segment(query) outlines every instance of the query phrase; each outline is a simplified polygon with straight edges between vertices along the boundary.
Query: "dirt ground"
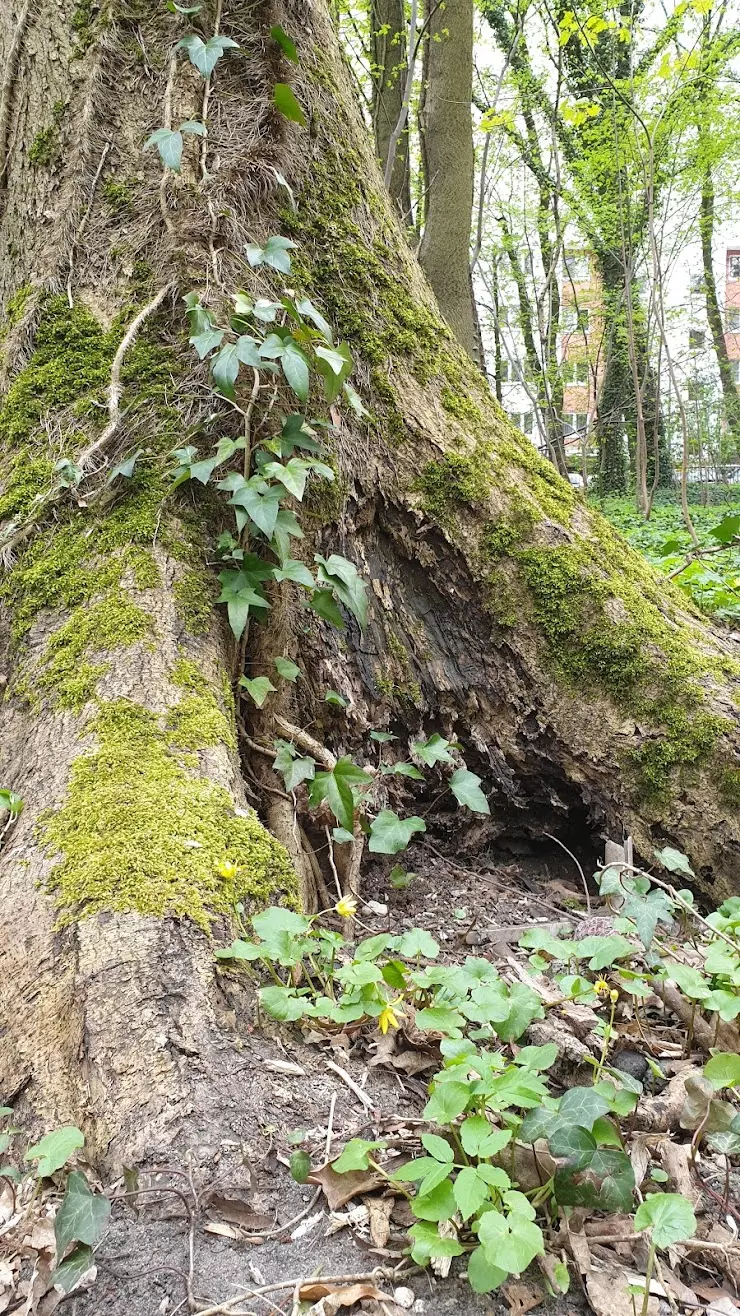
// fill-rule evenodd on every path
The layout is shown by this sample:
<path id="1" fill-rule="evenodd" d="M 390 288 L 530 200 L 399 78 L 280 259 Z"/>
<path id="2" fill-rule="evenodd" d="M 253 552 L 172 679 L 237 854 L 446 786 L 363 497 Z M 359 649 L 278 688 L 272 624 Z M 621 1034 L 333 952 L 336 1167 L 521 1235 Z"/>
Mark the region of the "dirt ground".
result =
<path id="1" fill-rule="evenodd" d="M 168 1173 L 139 1179 L 151 1191 L 135 1200 L 116 1201 L 105 1235 L 96 1252 L 98 1279 L 88 1292 L 70 1296 L 71 1316 L 168 1316 L 187 1311 L 187 1283 L 192 1246 L 192 1294 L 198 1304 L 216 1306 L 263 1282 L 294 1281 L 288 1289 L 270 1294 L 271 1307 L 254 1300 L 236 1304 L 235 1312 L 292 1312 L 294 1282 L 314 1276 L 354 1275 L 381 1266 L 406 1270 L 410 1264 L 404 1253 L 406 1219 L 391 1217 L 391 1233 L 384 1249 L 374 1249 L 366 1222 L 327 1233 L 332 1224 L 323 1193 L 311 1184 L 295 1184 L 285 1164 L 292 1150 L 290 1135 L 303 1129 L 314 1167 L 324 1163 L 330 1109 L 332 1113 L 331 1145 L 334 1156 L 350 1136 L 391 1138 L 418 1118 L 426 1100 L 425 1075 L 411 1076 L 372 1062 L 372 1043 L 305 1044 L 297 1028 L 273 1027 L 270 1036 L 257 1028 L 243 1039 L 244 1083 L 250 1085 L 250 1098 L 241 1111 L 236 1105 L 229 1133 L 197 1149 L 191 1182 Z M 574 861 L 563 853 L 505 855 L 476 872 L 436 854 L 425 843 L 406 852 L 406 868 L 419 874 L 405 890 L 394 890 L 386 878 L 391 863 L 373 865 L 365 879 L 362 898 L 372 904 L 360 910 L 361 922 L 372 932 L 418 926 L 428 929 L 442 945 L 442 959 L 463 959 L 467 954 L 505 956 L 509 943 L 495 941 L 496 930 L 517 925 L 583 918 L 583 888 Z M 438 1279 L 428 1271 L 377 1282 L 389 1295 L 398 1284 L 413 1289 L 415 1313 L 473 1316 L 510 1311 L 502 1296 L 477 1297 L 459 1276 L 464 1258 L 454 1261 L 450 1278 Z M 584 1299 L 577 1293 L 537 1308 L 544 1315 L 565 1316 L 584 1309 Z M 228 1221 L 236 1209 L 261 1218 L 262 1233 L 248 1237 L 238 1223 Z M 365 1095 L 364 1102 L 328 1064 L 340 1065 Z M 338 1214 L 361 1203 L 358 1197 Z M 193 1188 L 199 1200 L 193 1212 Z"/>

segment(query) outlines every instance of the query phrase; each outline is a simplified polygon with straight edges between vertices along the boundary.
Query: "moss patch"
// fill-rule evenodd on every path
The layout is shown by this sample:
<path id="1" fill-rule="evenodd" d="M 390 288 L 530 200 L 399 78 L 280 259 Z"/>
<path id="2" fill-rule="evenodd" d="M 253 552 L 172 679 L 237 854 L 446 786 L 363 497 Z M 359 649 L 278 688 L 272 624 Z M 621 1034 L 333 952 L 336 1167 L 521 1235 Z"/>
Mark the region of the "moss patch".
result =
<path id="1" fill-rule="evenodd" d="M 286 852 L 266 831 L 255 816 L 236 816 L 229 793 L 206 779 L 189 775 L 170 745 L 169 733 L 151 712 L 125 699 L 102 705 L 87 730 L 97 738 L 97 748 L 77 759 L 72 769 L 68 795 L 62 807 L 42 824 L 46 847 L 62 856 L 50 879 L 59 903 L 62 925 L 101 911 L 132 911 L 161 917 L 167 913 L 189 918 L 206 930 L 214 914 L 227 914 L 238 900 L 254 906 L 282 898 L 296 902 L 296 879 Z M 217 870 L 224 860 L 237 865 L 236 878 L 224 878 Z"/>
<path id="2" fill-rule="evenodd" d="M 52 112 L 52 123 L 37 133 L 29 149 L 28 156 L 29 162 L 36 167 L 49 167 L 56 156 L 58 146 L 59 128 L 66 108 L 64 102 L 59 101 L 54 104 Z"/>
<path id="3" fill-rule="evenodd" d="M 656 729 L 656 739 L 649 739 L 631 756 L 641 792 L 658 801 L 670 796 L 674 770 L 706 763 L 723 732 L 731 729 L 731 722 L 708 712 L 702 680 L 716 671 L 716 665 L 696 647 L 686 624 L 673 624 L 660 613 L 644 584 L 632 581 L 622 569 L 616 574 L 599 550 L 599 541 L 521 550 L 517 556 L 538 626 L 547 644 L 550 660 L 569 686 L 586 694 L 605 693 L 616 705 Z"/>
<path id="4" fill-rule="evenodd" d="M 726 768 L 720 776 L 719 791 L 721 799 L 731 808 L 740 810 L 740 769 L 734 768 Z"/>
<path id="5" fill-rule="evenodd" d="M 426 463 L 415 486 L 416 490 L 422 493 L 424 510 L 440 525 L 448 528 L 456 511 L 465 505 L 484 505 L 491 488 L 491 446 L 482 443 L 471 453 L 451 453 L 440 459 Z"/>
<path id="6" fill-rule="evenodd" d="M 168 713 L 166 722 L 170 743 L 183 749 L 193 750 L 223 744 L 232 750 L 236 750 L 236 736 L 228 705 L 224 709 L 197 663 L 181 657 L 175 665 L 170 678 L 173 684 L 181 688 L 184 693 L 179 703 Z"/>
<path id="7" fill-rule="evenodd" d="M 146 637 L 152 631 L 152 619 L 121 590 L 113 589 L 105 598 L 92 606 L 83 606 L 74 610 L 68 621 L 53 634 L 46 647 L 41 675 L 36 680 L 37 688 L 54 693 L 60 706 L 79 712 L 94 695 L 97 682 L 110 668 L 110 663 L 90 663 L 82 660 L 89 650 L 108 653 L 117 648 L 128 647 Z"/>
<path id="8" fill-rule="evenodd" d="M 216 596 L 215 584 L 212 577 L 204 570 L 189 566 L 183 570 L 173 587 L 177 613 L 189 633 L 194 636 L 205 634 L 209 629 Z"/>

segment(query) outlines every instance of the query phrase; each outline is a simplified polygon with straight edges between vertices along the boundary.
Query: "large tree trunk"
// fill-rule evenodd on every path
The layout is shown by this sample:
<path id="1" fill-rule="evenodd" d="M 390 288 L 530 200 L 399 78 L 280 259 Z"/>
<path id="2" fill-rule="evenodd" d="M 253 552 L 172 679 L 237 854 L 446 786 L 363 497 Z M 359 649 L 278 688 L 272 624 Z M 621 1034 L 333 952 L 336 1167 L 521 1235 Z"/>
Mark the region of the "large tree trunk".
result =
<path id="1" fill-rule="evenodd" d="M 426 200 L 425 225 L 419 252 L 420 263 L 433 289 L 442 313 L 459 341 L 474 360 L 482 364 L 481 345 L 470 266 L 470 241 L 474 187 L 474 158 L 471 109 L 473 62 L 473 0 L 449 0 L 443 5 L 426 4 L 429 24 L 425 60 L 425 90 L 423 127 Z"/>
<path id="2" fill-rule="evenodd" d="M 480 375 L 441 319 L 391 209 L 345 75 L 323 0 L 223 5 L 221 30 L 243 48 L 220 61 L 211 85 L 207 144 L 187 142 L 182 178 L 165 177 L 141 142 L 171 114 L 175 124 L 202 111 L 203 82 L 185 60 L 169 61 L 183 22 L 164 8 L 120 0 L 82 26 L 73 0 L 42 0 L 18 34 L 19 4 L 0 15 L 0 44 L 5 55 L 20 34 L 18 70 L 12 68 L 1 240 L 7 383 L 0 418 L 2 539 L 50 487 L 54 463 L 99 445 L 76 495 L 39 506 L 34 535 L 16 541 L 1 582 L 4 669 L 8 680 L 0 755 L 0 780 L 27 802 L 0 855 L 1 1097 L 36 1122 L 81 1124 L 94 1154 L 117 1165 L 175 1143 L 231 1141 L 245 1086 L 229 1042 L 244 1002 L 215 982 L 206 919 L 218 934 L 234 899 L 255 903 L 297 887 L 284 851 L 246 806 L 246 775 L 265 780 L 245 742 L 239 764 L 229 688 L 236 658 L 214 598 L 209 567 L 221 515 L 207 492 L 169 493 L 170 448 L 233 432 L 241 417 L 211 394 L 187 344 L 180 297 L 195 287 L 222 313 L 226 289 L 276 294 L 280 276 L 251 272 L 239 255 L 244 244 L 283 230 L 298 243 L 293 278 L 351 343 L 370 422 L 344 422 L 336 438 L 337 498 L 313 504 L 305 552 L 338 548 L 354 559 L 370 583 L 374 607 L 364 636 L 350 624 L 345 641 L 321 622 L 281 611 L 278 652 L 293 652 L 305 672 L 290 717 L 336 750 L 357 752 L 368 726 L 447 732 L 482 778 L 493 808 L 481 845 L 515 827 L 586 834 L 625 825 L 644 855 L 666 841 L 689 852 L 707 890 L 731 891 L 739 860 L 736 670 L 729 641 L 703 625 L 506 421 Z M 277 22 L 301 41 L 295 89 L 311 128 L 288 123 L 272 107 L 272 86 L 292 74 L 268 32 Z M 117 349 L 125 340 L 118 425 L 104 428 Z M 331 685 L 351 701 L 346 721 L 333 722 L 322 695 Z M 142 448 L 133 476 L 107 482 L 113 464 Z M 289 208 L 276 173 L 291 182 L 299 206 Z M 437 821 L 459 835 L 459 813 Z M 218 873 L 224 859 L 237 865 L 237 879 Z M 213 6 L 204 7 L 204 34 L 212 32 Z"/>

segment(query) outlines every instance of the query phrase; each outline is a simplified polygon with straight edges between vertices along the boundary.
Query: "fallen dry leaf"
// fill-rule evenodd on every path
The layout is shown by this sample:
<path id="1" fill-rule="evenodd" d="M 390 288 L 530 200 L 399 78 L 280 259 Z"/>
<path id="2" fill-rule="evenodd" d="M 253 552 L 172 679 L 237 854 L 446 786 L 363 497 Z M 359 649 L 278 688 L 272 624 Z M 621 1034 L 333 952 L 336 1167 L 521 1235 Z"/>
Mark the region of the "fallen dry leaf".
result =
<path id="1" fill-rule="evenodd" d="M 277 1059 L 269 1059 L 262 1062 L 265 1069 L 269 1071 L 288 1076 L 302 1077 L 306 1075 L 305 1069 L 298 1064 Z"/>
<path id="2" fill-rule="evenodd" d="M 208 1203 L 208 1210 L 213 1212 L 222 1219 L 230 1223 L 239 1225 L 247 1231 L 254 1232 L 273 1228 L 275 1221 L 271 1216 L 254 1212 L 248 1205 L 240 1199 L 227 1197 L 220 1194 L 213 1194 Z"/>
<path id="3" fill-rule="evenodd" d="M 330 1210 L 334 1211 L 345 1205 L 354 1197 L 369 1193 L 386 1183 L 386 1179 L 375 1170 L 360 1171 L 351 1171 L 339 1175 L 328 1163 L 309 1176 L 308 1182 L 318 1185 L 323 1189 Z"/>
<path id="4" fill-rule="evenodd" d="M 385 1248 L 390 1234 L 390 1217 L 393 1210 L 394 1200 L 393 1196 L 369 1198 L 363 1199 L 369 1211 L 370 1234 L 373 1245 L 377 1248 Z"/>
<path id="5" fill-rule="evenodd" d="M 532 1286 L 520 1281 L 503 1285 L 502 1291 L 508 1303 L 511 1316 L 523 1316 L 541 1303 L 545 1296 L 543 1291 L 538 1287 Z"/>
<path id="6" fill-rule="evenodd" d="M 214 1235 L 234 1240 L 238 1240 L 242 1237 L 239 1229 L 229 1224 L 219 1221 L 209 1221 L 204 1226 L 204 1231 Z"/>
<path id="7" fill-rule="evenodd" d="M 317 1316 L 332 1316 L 341 1308 L 352 1307 L 363 1299 L 376 1299 L 392 1303 L 392 1298 L 381 1291 L 371 1282 L 361 1282 L 346 1286 L 324 1283 L 319 1281 L 301 1285 L 298 1296 L 301 1301 L 309 1301 L 317 1304 L 310 1310 Z"/>
<path id="8" fill-rule="evenodd" d="M 606 1265 L 600 1263 L 598 1270 L 595 1265 L 585 1278 L 585 1287 L 588 1300 L 596 1316 L 634 1316 L 634 1302 L 627 1290 L 632 1281 L 631 1275 L 617 1264 Z M 648 1304 L 648 1316 L 658 1316 L 659 1306 L 657 1297 L 650 1297 Z"/>

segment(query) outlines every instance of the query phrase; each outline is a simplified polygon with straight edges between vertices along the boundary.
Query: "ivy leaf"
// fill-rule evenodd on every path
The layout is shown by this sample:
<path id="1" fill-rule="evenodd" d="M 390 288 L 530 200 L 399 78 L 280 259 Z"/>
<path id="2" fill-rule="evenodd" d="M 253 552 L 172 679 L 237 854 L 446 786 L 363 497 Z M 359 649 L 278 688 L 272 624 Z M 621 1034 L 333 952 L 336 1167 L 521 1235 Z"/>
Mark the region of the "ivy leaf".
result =
<path id="1" fill-rule="evenodd" d="M 203 137 L 207 136 L 207 128 L 203 122 L 196 120 L 188 120 L 180 124 L 180 132 L 187 134 Z"/>
<path id="2" fill-rule="evenodd" d="M 603 1096 L 592 1088 L 582 1087 L 575 1087 L 568 1090 L 560 1100 L 558 1111 L 560 1120 L 580 1127 L 587 1130 L 591 1130 L 596 1119 L 605 1114 L 609 1109 L 609 1104 Z"/>
<path id="3" fill-rule="evenodd" d="M 506 1216 L 493 1209 L 482 1215 L 478 1228 L 478 1235 L 487 1260 L 511 1273 L 521 1274 L 536 1256 L 544 1250 L 544 1242 L 541 1230 L 535 1223 L 516 1211 Z"/>
<path id="4" fill-rule="evenodd" d="M 276 689 L 268 677 L 262 676 L 252 679 L 242 676 L 238 684 L 243 688 L 247 690 L 250 696 L 258 708 L 261 708 L 264 704 L 268 694 Z"/>
<path id="5" fill-rule="evenodd" d="M 693 1237 L 696 1231 L 696 1219 L 691 1205 L 682 1195 L 655 1193 L 645 1198 L 638 1208 L 633 1221 L 636 1233 L 649 1227 L 652 1231 L 652 1240 L 658 1248 L 665 1248 L 673 1244 Z"/>
<path id="6" fill-rule="evenodd" d="M 238 49 L 238 43 L 229 37 L 221 36 L 212 36 L 205 42 L 196 33 L 187 33 L 177 44 L 177 48 L 185 49 L 191 62 L 204 78 L 209 77 L 217 63 L 228 49 Z"/>
<path id="7" fill-rule="evenodd" d="M 367 593 L 365 584 L 359 575 L 356 566 L 340 555 L 333 554 L 327 559 L 317 553 L 313 560 L 319 565 L 318 578 L 320 583 L 328 586 L 354 615 L 361 629 L 365 628 L 367 620 Z"/>
<path id="8" fill-rule="evenodd" d="M 740 1056 L 736 1053 L 718 1053 L 713 1055 L 704 1067 L 703 1073 L 716 1090 L 726 1087 L 734 1087 L 740 1084 Z"/>
<path id="9" fill-rule="evenodd" d="M 278 514 L 280 510 L 280 503 L 283 493 L 281 489 L 275 486 L 267 487 L 266 492 L 262 492 L 250 482 L 246 487 L 235 492 L 230 500 L 231 505 L 244 507 L 250 518 L 263 533 L 267 539 L 271 538 L 276 525 Z"/>
<path id="10" fill-rule="evenodd" d="M 423 1220 L 413 1226 L 408 1231 L 413 1243 L 411 1251 L 412 1259 L 418 1264 L 423 1265 L 432 1258 L 461 1256 L 465 1250 L 456 1238 L 440 1236 L 437 1226 L 430 1222 Z"/>
<path id="11" fill-rule="evenodd" d="M 276 107 L 284 117 L 305 127 L 307 123 L 305 115 L 290 86 L 284 83 L 277 83 L 274 88 L 273 99 Z"/>
<path id="12" fill-rule="evenodd" d="M 301 561 L 288 558 L 283 561 L 280 567 L 273 570 L 273 576 L 278 581 L 291 581 L 311 589 L 315 588 L 315 581 L 308 567 Z"/>
<path id="13" fill-rule="evenodd" d="M 38 1160 L 37 1173 L 39 1178 L 49 1177 L 64 1166 L 74 1150 L 84 1146 L 84 1137 L 80 1130 L 73 1126 L 63 1126 L 45 1135 L 38 1144 L 28 1149 L 24 1155 L 24 1160 Z"/>
<path id="14" fill-rule="evenodd" d="M 276 656 L 273 661 L 278 674 L 283 678 L 292 683 L 296 682 L 301 674 L 300 668 L 291 660 L 281 656 Z"/>
<path id="15" fill-rule="evenodd" d="M 434 733 L 426 742 L 414 742 L 412 746 L 412 752 L 428 766 L 433 766 L 438 762 L 453 762 L 452 756 L 449 752 L 451 742 L 441 737 L 438 733 Z"/>
<path id="16" fill-rule="evenodd" d="M 468 1280 L 473 1291 L 479 1294 L 489 1293 L 500 1287 L 507 1277 L 509 1272 L 495 1265 L 488 1260 L 482 1247 L 477 1247 L 469 1256 L 467 1262 L 467 1272 Z"/>
<path id="17" fill-rule="evenodd" d="M 372 730 L 369 734 L 369 738 L 380 744 L 388 743 L 396 740 L 398 737 L 392 733 L 382 731 Z"/>
<path id="18" fill-rule="evenodd" d="M 382 764 L 380 770 L 381 774 L 386 775 L 399 775 L 416 780 L 424 780 L 423 774 L 412 764 L 408 762 L 398 762 L 393 764 Z"/>
<path id="19" fill-rule="evenodd" d="M 310 757 L 293 757 L 286 746 L 280 748 L 272 766 L 281 773 L 287 791 L 292 792 L 304 781 L 313 779 L 315 772 L 315 761 Z"/>
<path id="20" fill-rule="evenodd" d="M 55 1286 L 59 1286 L 65 1294 L 71 1292 L 93 1266 L 94 1259 L 91 1247 L 85 1244 L 80 1244 L 64 1261 L 53 1270 L 50 1277 L 50 1283 Z"/>
<path id="21" fill-rule="evenodd" d="M 287 274 L 291 273 L 291 259 L 289 253 L 296 245 L 293 241 L 280 235 L 272 235 L 263 248 L 256 244 L 247 244 L 245 249 L 249 263 L 255 268 L 265 263 L 281 273 Z M 304 418 L 299 418 L 302 422 Z"/>
<path id="22" fill-rule="evenodd" d="M 284 341 L 281 359 L 281 365 L 287 382 L 296 396 L 302 402 L 307 402 L 310 385 L 310 374 L 308 360 L 293 339 L 288 338 Z"/>
<path id="23" fill-rule="evenodd" d="M 224 330 L 213 328 L 208 328 L 201 332 L 195 334 L 190 337 L 189 341 L 195 348 L 200 360 L 202 360 L 215 348 L 220 346 L 224 336 Z"/>
<path id="24" fill-rule="evenodd" d="M 683 873 L 694 878 L 695 876 L 689 861 L 686 855 L 671 847 L 664 847 L 663 849 L 654 851 L 655 856 L 665 868 L 672 872 Z"/>
<path id="25" fill-rule="evenodd" d="M 224 396 L 233 400 L 235 396 L 234 389 L 234 384 L 238 376 L 240 364 L 240 357 L 235 344 L 226 344 L 211 361 L 211 372 L 216 390 Z"/>
<path id="26" fill-rule="evenodd" d="M 140 448 L 112 469 L 108 476 L 108 484 L 112 483 L 116 478 L 120 477 L 129 479 L 133 477 L 134 470 L 137 462 L 144 452 L 144 448 Z"/>
<path id="27" fill-rule="evenodd" d="M 568 1123 L 562 1123 L 553 1130 L 549 1138 L 549 1147 L 553 1156 L 566 1158 L 570 1166 L 576 1169 L 584 1168 L 590 1163 L 597 1148 L 597 1141 L 586 1128 Z"/>
<path id="28" fill-rule="evenodd" d="M 160 128 L 151 134 L 149 138 L 145 141 L 143 149 L 145 150 L 156 145 L 162 164 L 176 174 L 180 174 L 183 148 L 183 138 L 181 132 Z"/>
<path id="29" fill-rule="evenodd" d="M 296 304 L 296 308 L 300 315 L 310 320 L 329 343 L 333 343 L 333 335 L 331 327 L 327 321 L 316 308 L 310 300 L 306 298 L 300 301 Z"/>
<path id="30" fill-rule="evenodd" d="M 70 1243 L 77 1242 L 91 1245 L 98 1239 L 112 1208 L 106 1198 L 92 1193 L 88 1185 L 85 1175 L 78 1171 L 72 1171 L 68 1176 L 64 1198 L 55 1218 L 54 1225 L 57 1257 L 62 1258 Z"/>
<path id="31" fill-rule="evenodd" d="M 311 807 L 315 807 L 326 799 L 338 823 L 348 831 L 352 833 L 354 822 L 354 799 L 351 785 L 369 785 L 369 778 L 346 757 L 339 760 L 331 772 L 322 771 L 316 773 L 309 790 L 309 802 Z"/>
<path id="32" fill-rule="evenodd" d="M 344 629 L 344 621 L 338 607 L 331 590 L 323 589 L 316 589 L 313 594 L 307 606 L 324 620 L 328 621 L 339 629 Z"/>
<path id="33" fill-rule="evenodd" d="M 348 703 L 346 699 L 337 692 L 331 689 L 330 689 L 325 692 L 324 701 L 332 705 L 345 709 L 348 707 Z"/>
<path id="34" fill-rule="evenodd" d="M 271 37 L 275 40 L 282 50 L 285 56 L 293 63 L 298 64 L 299 60 L 295 43 L 287 34 L 280 25 L 275 25 L 270 30 Z"/>
<path id="35" fill-rule="evenodd" d="M 402 819 L 393 811 L 387 809 L 380 812 L 371 825 L 368 850 L 373 853 L 394 854 L 406 849 L 413 833 L 426 831 L 426 822 L 418 816 Z"/>
<path id="36" fill-rule="evenodd" d="M 380 1141 L 368 1141 L 358 1138 L 354 1138 L 347 1143 L 339 1157 L 331 1163 L 333 1171 L 340 1174 L 351 1172 L 362 1171 L 369 1169 L 369 1155 L 373 1150 L 384 1148 L 387 1143 Z"/>
<path id="37" fill-rule="evenodd" d="M 450 779 L 449 785 L 459 804 L 468 807 L 474 812 L 481 814 L 490 814 L 490 808 L 486 797 L 480 789 L 481 778 L 466 769 L 462 768 L 456 771 Z"/>

